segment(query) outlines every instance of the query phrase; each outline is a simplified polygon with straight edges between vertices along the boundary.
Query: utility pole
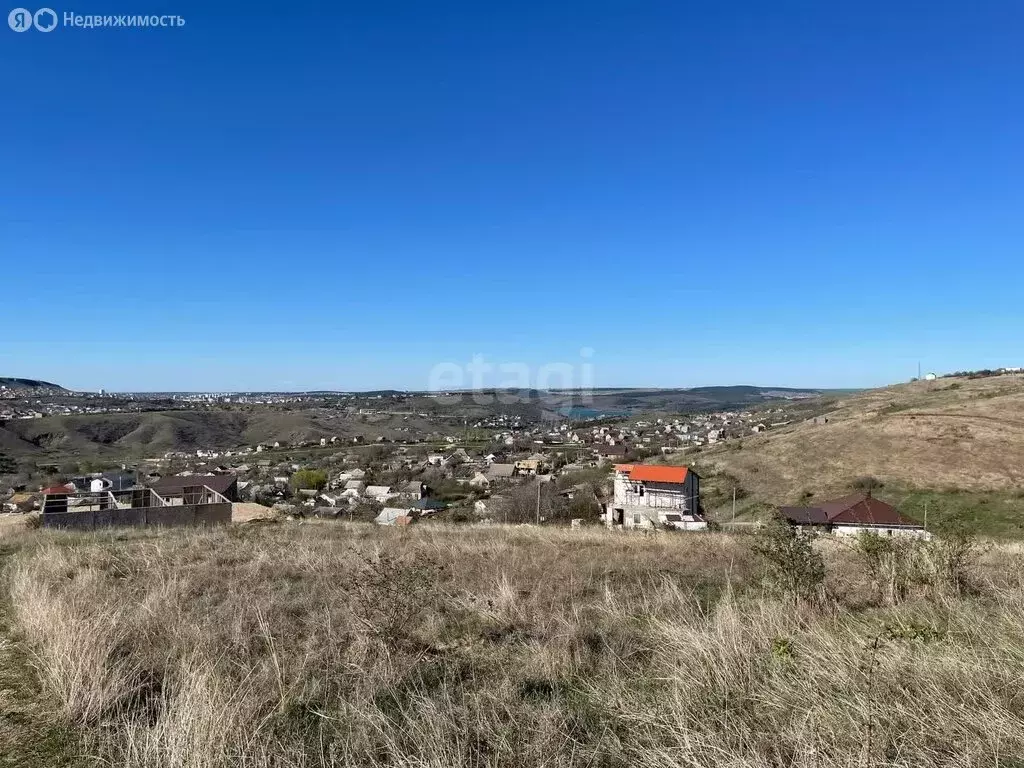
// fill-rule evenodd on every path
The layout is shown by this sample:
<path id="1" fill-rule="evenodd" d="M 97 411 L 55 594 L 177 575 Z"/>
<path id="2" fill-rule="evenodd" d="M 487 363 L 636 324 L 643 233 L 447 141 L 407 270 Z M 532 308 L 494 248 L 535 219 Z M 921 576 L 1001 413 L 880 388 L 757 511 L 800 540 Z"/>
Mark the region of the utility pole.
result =
<path id="1" fill-rule="evenodd" d="M 924 529 L 927 533 L 928 508 L 928 502 L 926 499 L 925 503 L 924 516 Z"/>
<path id="2" fill-rule="evenodd" d="M 540 514 L 541 488 L 541 482 L 539 476 L 535 476 L 537 483 L 536 513 L 536 523 L 539 527 L 541 521 Z"/>
<path id="3" fill-rule="evenodd" d="M 735 485 L 733 489 L 732 500 L 732 522 L 734 526 L 736 517 L 736 489 Z"/>

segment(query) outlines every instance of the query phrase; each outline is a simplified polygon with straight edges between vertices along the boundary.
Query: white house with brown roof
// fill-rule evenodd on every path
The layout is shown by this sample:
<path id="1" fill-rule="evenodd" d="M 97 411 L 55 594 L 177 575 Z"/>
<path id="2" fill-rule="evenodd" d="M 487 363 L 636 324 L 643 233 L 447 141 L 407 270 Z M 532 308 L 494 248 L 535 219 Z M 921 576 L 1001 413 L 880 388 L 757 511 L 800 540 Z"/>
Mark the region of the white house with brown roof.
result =
<path id="1" fill-rule="evenodd" d="M 708 526 L 699 509 L 699 476 L 687 466 L 621 464 L 614 467 L 612 502 L 606 506 L 604 518 L 608 527 L 637 528 L 672 528 L 682 530 L 704 530 Z"/>
<path id="2" fill-rule="evenodd" d="M 923 525 L 899 512 L 896 508 L 874 497 L 868 492 L 855 493 L 841 498 L 825 502 L 815 507 L 783 507 L 779 510 L 781 517 L 792 525 L 803 527 L 809 527 L 842 536 L 854 536 L 866 531 L 888 537 L 896 536 L 905 537 L 931 538 L 931 534 L 926 531 Z"/>

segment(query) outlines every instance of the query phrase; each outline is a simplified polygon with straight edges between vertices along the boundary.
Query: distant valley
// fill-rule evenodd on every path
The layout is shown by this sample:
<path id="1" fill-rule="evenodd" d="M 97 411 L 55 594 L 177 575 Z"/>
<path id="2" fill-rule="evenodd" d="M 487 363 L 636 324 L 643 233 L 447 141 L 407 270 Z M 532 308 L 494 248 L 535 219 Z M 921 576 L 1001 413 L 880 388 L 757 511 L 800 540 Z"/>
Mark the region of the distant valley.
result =
<path id="1" fill-rule="evenodd" d="M 229 449 L 261 442 L 285 441 L 295 444 L 325 439 L 398 441 L 437 438 L 453 428 L 464 429 L 497 417 L 513 418 L 528 423 L 631 417 L 643 414 L 674 414 L 756 407 L 775 402 L 810 405 L 823 395 L 824 390 L 747 386 L 721 386 L 684 389 L 611 388 L 585 393 L 578 391 L 488 390 L 438 397 L 438 393 L 387 391 L 368 393 L 252 393 L 230 396 L 175 393 L 142 393 L 98 396 L 94 393 L 73 393 L 45 381 L 8 378 L 7 398 L 0 401 L 0 443 L 0 451 L 13 459 L 40 462 L 72 457 L 128 459 L 204 449 Z M 34 394 L 19 401 L 10 397 L 20 388 Z M 40 388 L 52 390 L 48 397 L 38 397 Z"/>

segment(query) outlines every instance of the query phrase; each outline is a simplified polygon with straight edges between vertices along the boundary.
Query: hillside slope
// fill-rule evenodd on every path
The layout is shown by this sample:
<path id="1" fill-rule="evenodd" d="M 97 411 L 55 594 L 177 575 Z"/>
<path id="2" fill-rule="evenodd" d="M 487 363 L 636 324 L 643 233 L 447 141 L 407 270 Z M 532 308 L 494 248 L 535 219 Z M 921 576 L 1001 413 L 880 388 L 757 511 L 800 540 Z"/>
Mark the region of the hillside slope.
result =
<path id="1" fill-rule="evenodd" d="M 306 413 L 282 414 L 253 414 L 233 412 L 205 412 L 169 411 L 159 412 L 63 416 L 8 422 L 0 428 L 0 445 L 5 445 L 11 455 L 59 456 L 66 455 L 77 457 L 151 455 L 173 450 L 191 451 L 200 448 L 221 448 L 236 447 L 250 441 L 250 434 L 260 435 L 254 440 L 269 439 L 263 435 L 273 435 L 275 439 L 311 439 L 327 432 L 318 428 L 314 420 Z"/>
<path id="2" fill-rule="evenodd" d="M 63 390 L 64 388 L 59 385 L 40 380 L 12 377 L 0 377 L 0 386 L 7 387 L 13 389 L 44 389 Z"/>
<path id="3" fill-rule="evenodd" d="M 889 486 L 954 490 L 1008 490 L 1024 486 L 1024 376 L 1008 375 L 974 380 L 959 378 L 916 382 L 863 392 L 837 401 L 825 424 L 804 422 L 743 440 L 740 448 L 735 442 L 710 449 L 699 456 L 698 465 L 733 476 L 751 499 L 775 504 L 797 502 L 805 492 L 813 492 L 815 498 L 847 490 L 857 477 L 874 476 Z"/>
<path id="4" fill-rule="evenodd" d="M 336 436 L 345 439 L 357 436 L 369 441 L 380 435 L 394 440 L 408 435 L 410 430 L 422 435 L 437 426 L 419 418 L 386 415 L 354 416 L 325 410 L 197 411 L 174 411 L 57 416 L 34 419 L 13 420 L 0 424 L 0 451 L 12 458 L 33 461 L 73 458 L 102 458 L 110 460 L 157 456 L 169 451 L 194 451 L 198 449 L 230 449 L 262 442 L 286 441 L 290 443 L 312 441 Z"/>

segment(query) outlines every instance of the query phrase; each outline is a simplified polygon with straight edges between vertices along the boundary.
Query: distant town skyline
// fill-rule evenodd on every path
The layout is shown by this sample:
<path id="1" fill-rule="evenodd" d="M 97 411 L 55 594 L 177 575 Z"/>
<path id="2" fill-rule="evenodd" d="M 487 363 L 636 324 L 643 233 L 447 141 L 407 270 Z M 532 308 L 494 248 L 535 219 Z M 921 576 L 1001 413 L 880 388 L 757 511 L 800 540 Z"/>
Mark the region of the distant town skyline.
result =
<path id="1" fill-rule="evenodd" d="M 23 378 L 44 381 L 76 392 L 116 394 L 149 393 L 216 394 L 273 392 L 284 393 L 318 392 L 361 393 L 393 390 L 403 392 L 429 393 L 434 392 L 471 392 L 475 389 L 529 389 L 535 387 L 518 387 L 512 384 L 504 385 L 486 382 L 480 387 L 463 387 L 437 388 L 393 385 L 360 387 L 325 386 L 265 387 L 242 386 L 238 387 L 149 388 L 133 388 L 114 386 L 77 386 L 58 377 L 10 375 L 0 369 L 1 378 Z M 595 383 L 593 387 L 559 386 L 543 387 L 552 391 L 565 390 L 663 389 L 691 389 L 705 387 L 723 387 L 750 386 L 768 390 L 773 388 L 797 390 L 835 390 L 866 389 L 907 382 L 919 376 L 912 371 L 902 378 L 859 385 L 802 383 L 750 380 L 725 380 L 696 383 L 653 384 L 649 383 Z M 961 365 L 948 370 L 921 368 L 920 377 L 949 375 L 958 371 L 1003 370 L 1022 371 L 1024 367 L 994 363 L 982 365 Z"/>
<path id="2" fill-rule="evenodd" d="M 79 389 L 132 391 L 426 389 L 436 365 L 466 366 L 474 355 L 531 369 L 579 362 L 579 350 L 591 347 L 595 386 L 683 387 L 750 382 L 771 386 L 860 388 L 908 380 L 917 372 L 1016 365 L 1024 354 L 1024 261 L 1023 4 L 863 3 L 518 3 L 290 4 L 283 24 L 281 8 L 187 0 L 171 9 L 187 23 L 175 28 L 2 31 L 5 70 L 27 74 L 0 128 L 0 260 L 5 291 L 0 307 L 0 374 L 48 379 Z M 88 12 L 118 13 L 108 0 Z"/>

